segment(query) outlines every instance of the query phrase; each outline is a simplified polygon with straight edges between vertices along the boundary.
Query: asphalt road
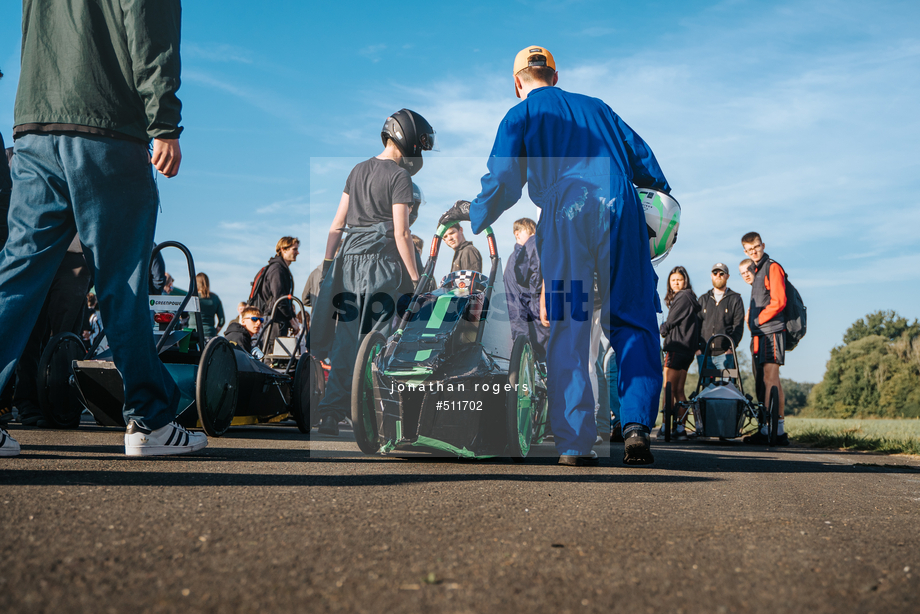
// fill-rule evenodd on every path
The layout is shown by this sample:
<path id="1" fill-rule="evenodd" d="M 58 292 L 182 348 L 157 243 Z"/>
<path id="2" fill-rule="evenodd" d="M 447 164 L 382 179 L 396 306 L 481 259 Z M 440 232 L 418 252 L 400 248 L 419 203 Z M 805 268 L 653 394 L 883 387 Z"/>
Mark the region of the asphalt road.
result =
<path id="1" fill-rule="evenodd" d="M 353 443 L 308 442 L 293 427 L 237 427 L 196 456 L 127 461 L 118 430 L 90 427 L 71 432 L 16 428 L 11 431 L 24 446 L 20 458 L 0 460 L 0 612 L 471 612 L 918 612 L 920 603 L 920 461 L 907 459 L 791 448 L 751 448 L 738 443 L 655 446 L 656 464 L 650 468 L 625 468 L 619 444 L 598 468 L 561 467 L 548 457 L 526 462 L 372 458 L 361 455 Z"/>

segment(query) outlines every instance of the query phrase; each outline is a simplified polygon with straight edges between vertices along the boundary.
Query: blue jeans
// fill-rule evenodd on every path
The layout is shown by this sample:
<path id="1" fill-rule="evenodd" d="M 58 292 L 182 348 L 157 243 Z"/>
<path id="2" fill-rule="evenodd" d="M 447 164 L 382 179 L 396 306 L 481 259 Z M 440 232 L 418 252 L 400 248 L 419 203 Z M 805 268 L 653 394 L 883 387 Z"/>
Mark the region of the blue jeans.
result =
<path id="1" fill-rule="evenodd" d="M 620 402 L 617 390 L 618 384 L 618 371 L 615 352 L 609 345 L 606 339 L 602 338 L 597 364 L 599 371 L 599 407 L 596 418 L 598 434 L 603 437 L 610 436 L 613 425 L 620 421 Z"/>
<path id="2" fill-rule="evenodd" d="M 620 421 L 620 400 L 617 392 L 618 382 L 618 370 L 615 351 L 611 348 L 608 352 L 602 359 L 605 364 L 605 374 L 609 392 L 609 408 L 612 415 L 612 423 Z"/>
<path id="3" fill-rule="evenodd" d="M 703 368 L 712 369 L 731 369 L 735 368 L 735 363 L 733 354 L 725 354 L 714 356 L 710 356 L 707 365 L 703 365 L 703 354 L 696 356 L 699 372 L 702 372 Z"/>
<path id="4" fill-rule="evenodd" d="M 79 233 L 87 263 L 93 268 L 100 312 L 115 364 L 124 379 L 125 421 L 134 420 L 144 427 L 156 430 L 173 420 L 179 405 L 180 391 L 156 354 L 147 291 L 150 259 L 158 207 L 158 194 L 146 148 L 140 143 L 95 136 L 25 135 L 15 141 L 12 168 L 13 187 L 9 215 L 9 238 L 0 255 L 0 321 L 14 324 L 6 328 L 0 350 L 0 390 L 8 383 L 37 319 L 54 276 L 75 233 Z"/>

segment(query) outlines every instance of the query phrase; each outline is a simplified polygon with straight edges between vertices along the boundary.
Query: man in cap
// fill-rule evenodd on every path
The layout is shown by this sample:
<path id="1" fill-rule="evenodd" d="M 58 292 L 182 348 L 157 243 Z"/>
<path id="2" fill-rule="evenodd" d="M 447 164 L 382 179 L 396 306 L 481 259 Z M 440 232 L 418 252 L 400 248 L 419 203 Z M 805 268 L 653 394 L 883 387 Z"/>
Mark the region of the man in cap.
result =
<path id="1" fill-rule="evenodd" d="M 595 403 L 590 380 L 591 305 L 596 271 L 602 300 L 602 327 L 615 350 L 619 369 L 618 389 L 623 413 L 626 464 L 653 463 L 648 434 L 655 420 L 662 378 L 656 312 L 660 310 L 656 288 L 657 280 L 650 259 L 647 226 L 634 185 L 670 192 L 669 186 L 651 150 L 640 137 L 601 100 L 554 88 L 558 80 L 554 56 L 542 46 L 530 46 L 517 53 L 513 67 L 515 94 L 524 100 L 510 110 L 501 122 L 482 182 L 482 192 L 473 202 L 459 201 L 441 220 L 470 219 L 474 233 L 481 232 L 521 198 L 523 185 L 528 183 L 530 199 L 543 209 L 537 229 L 537 243 L 544 276 L 551 329 L 547 350 L 550 420 L 561 465 L 592 465 L 598 463 L 593 447 L 596 438 Z"/>
<path id="2" fill-rule="evenodd" d="M 704 368 L 713 369 L 730 369 L 735 367 L 735 361 L 729 341 L 722 337 L 712 341 L 709 348 L 710 354 L 708 364 L 703 365 L 703 356 L 707 344 L 714 335 L 721 334 L 729 336 L 737 349 L 744 333 L 744 309 L 741 295 L 727 287 L 729 272 L 728 266 L 721 262 L 713 265 L 711 271 L 712 288 L 699 297 L 701 322 L 700 349 L 697 354 L 698 366 L 701 373 Z"/>

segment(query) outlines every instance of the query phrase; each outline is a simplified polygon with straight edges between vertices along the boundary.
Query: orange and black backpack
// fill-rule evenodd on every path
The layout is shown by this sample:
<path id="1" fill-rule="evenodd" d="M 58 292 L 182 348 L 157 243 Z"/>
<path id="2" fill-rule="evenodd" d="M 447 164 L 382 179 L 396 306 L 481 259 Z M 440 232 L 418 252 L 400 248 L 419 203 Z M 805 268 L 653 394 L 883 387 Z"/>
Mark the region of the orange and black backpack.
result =
<path id="1" fill-rule="evenodd" d="M 261 296 L 261 289 L 264 284 L 265 272 L 270 264 L 267 264 L 258 271 L 251 285 L 251 291 L 247 302 L 247 306 L 251 306 L 257 308 L 260 312 L 264 314 L 264 309 L 263 300 Z"/>

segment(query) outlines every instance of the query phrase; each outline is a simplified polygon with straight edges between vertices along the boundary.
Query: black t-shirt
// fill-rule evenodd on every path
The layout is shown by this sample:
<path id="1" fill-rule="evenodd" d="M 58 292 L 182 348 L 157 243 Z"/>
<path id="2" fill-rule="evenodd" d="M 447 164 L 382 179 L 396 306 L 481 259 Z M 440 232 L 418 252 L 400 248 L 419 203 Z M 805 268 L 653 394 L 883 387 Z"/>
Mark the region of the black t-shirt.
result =
<path id="1" fill-rule="evenodd" d="M 349 195 L 349 208 L 345 223 L 351 227 L 369 226 L 381 222 L 387 222 L 393 220 L 392 207 L 396 203 L 410 205 L 413 201 L 412 181 L 409 174 L 394 161 L 372 158 L 355 166 L 348 178 L 343 192 Z"/>

